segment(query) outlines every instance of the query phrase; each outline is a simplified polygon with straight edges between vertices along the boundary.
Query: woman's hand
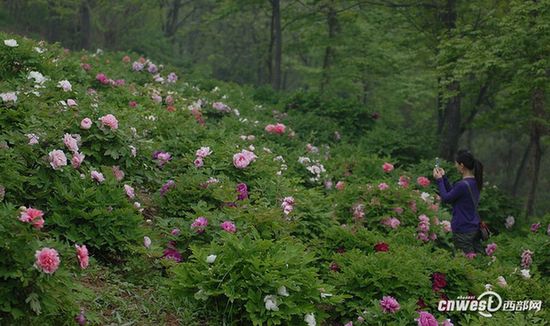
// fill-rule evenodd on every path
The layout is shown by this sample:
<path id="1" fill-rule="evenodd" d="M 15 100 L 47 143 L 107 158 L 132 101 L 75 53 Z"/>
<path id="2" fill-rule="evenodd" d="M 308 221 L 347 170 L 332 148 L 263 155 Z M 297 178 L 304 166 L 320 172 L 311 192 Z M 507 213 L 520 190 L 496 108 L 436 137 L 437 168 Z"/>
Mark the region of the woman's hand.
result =
<path id="1" fill-rule="evenodd" d="M 444 169 L 440 168 L 434 168 L 433 171 L 433 177 L 437 180 L 442 178 L 445 174 L 445 173 Z"/>

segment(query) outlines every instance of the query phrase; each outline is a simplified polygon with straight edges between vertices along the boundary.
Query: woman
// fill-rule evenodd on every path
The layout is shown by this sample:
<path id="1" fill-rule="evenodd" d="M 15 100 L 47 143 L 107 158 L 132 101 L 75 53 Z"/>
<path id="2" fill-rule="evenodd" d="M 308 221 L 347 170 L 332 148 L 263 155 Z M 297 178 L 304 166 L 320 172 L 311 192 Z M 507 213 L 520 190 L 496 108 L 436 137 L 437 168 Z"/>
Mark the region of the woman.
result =
<path id="1" fill-rule="evenodd" d="M 451 203 L 453 208 L 452 213 L 451 227 L 453 234 L 453 241 L 456 248 L 462 250 L 465 254 L 478 253 L 483 252 L 481 243 L 480 220 L 477 210 L 477 205 L 483 184 L 483 166 L 468 150 L 462 150 L 457 153 L 455 164 L 457 169 L 462 175 L 462 179 L 451 186 L 447 178 L 443 169 L 438 167 L 434 168 L 433 175 L 437 182 L 439 188 L 440 196 L 443 202 Z"/>

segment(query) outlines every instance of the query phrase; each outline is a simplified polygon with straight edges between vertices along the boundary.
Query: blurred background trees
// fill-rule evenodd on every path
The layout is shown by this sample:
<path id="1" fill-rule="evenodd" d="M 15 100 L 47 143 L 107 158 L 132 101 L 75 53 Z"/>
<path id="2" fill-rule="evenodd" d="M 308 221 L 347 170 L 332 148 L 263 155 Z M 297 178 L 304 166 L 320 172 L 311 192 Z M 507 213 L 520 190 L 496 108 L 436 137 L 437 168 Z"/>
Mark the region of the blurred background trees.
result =
<path id="1" fill-rule="evenodd" d="M 363 150 L 396 156 L 410 162 L 439 156 L 451 161 L 458 148 L 470 148 L 485 164 L 488 179 L 523 203 L 527 214 L 550 212 L 550 203 L 546 190 L 550 185 L 550 158 L 547 151 L 550 146 L 548 97 L 550 73 L 550 0 L 473 1 L 455 0 L 132 0 L 0 0 L 0 29 L 52 42 L 60 42 L 70 50 L 97 49 L 137 52 L 155 61 L 169 63 L 180 68 L 191 79 L 216 79 L 254 86 L 257 97 L 274 105 L 286 103 L 297 92 L 317 93 L 321 98 L 343 100 L 379 118 L 379 123 L 362 137 L 353 140 Z"/>

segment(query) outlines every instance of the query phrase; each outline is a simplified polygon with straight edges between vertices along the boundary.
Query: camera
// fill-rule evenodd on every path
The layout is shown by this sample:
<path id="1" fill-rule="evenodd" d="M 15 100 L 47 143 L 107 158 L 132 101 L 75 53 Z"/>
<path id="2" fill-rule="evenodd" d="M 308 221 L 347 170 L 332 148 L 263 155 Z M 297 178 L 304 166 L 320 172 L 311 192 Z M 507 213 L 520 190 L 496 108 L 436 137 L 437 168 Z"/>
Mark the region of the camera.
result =
<path id="1" fill-rule="evenodd" d="M 440 166 L 440 160 L 437 156 L 435 159 L 435 168 L 439 168 Z"/>

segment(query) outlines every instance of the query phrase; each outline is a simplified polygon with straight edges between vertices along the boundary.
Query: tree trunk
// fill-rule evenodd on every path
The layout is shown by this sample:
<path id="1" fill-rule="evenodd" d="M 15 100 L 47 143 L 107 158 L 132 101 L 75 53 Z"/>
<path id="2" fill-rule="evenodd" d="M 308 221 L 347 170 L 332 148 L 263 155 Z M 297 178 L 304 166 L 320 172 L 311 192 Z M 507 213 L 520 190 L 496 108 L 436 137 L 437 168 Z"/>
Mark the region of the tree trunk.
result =
<path id="1" fill-rule="evenodd" d="M 460 100 L 460 93 L 450 98 L 445 104 L 444 119 L 445 124 L 443 125 L 440 143 L 440 157 L 441 157 L 449 161 L 454 161 L 454 156 L 458 149 L 458 144 L 461 133 L 461 123 Z M 453 92 L 459 92 L 459 82 L 452 82 L 447 88 L 448 91 Z"/>
<path id="2" fill-rule="evenodd" d="M 272 0 L 272 10 L 273 30 L 274 56 L 274 66 L 272 72 L 272 85 L 273 89 L 277 90 L 281 90 L 281 71 L 282 49 L 282 33 L 281 28 L 280 5 L 280 0 Z"/>
<path id="3" fill-rule="evenodd" d="M 512 196 L 516 197 L 517 195 L 518 190 L 520 181 L 527 162 L 528 160 L 529 154 L 533 145 L 533 142 L 531 138 L 530 140 L 523 156 L 519 166 L 516 172 L 516 175 L 512 189 Z"/>
<path id="4" fill-rule="evenodd" d="M 526 216 L 532 216 L 534 212 L 536 193 L 537 187 L 539 180 L 540 166 L 542 155 L 542 148 L 540 142 L 543 130 L 543 127 L 538 119 L 543 119 L 544 113 L 544 93 L 542 89 L 538 88 L 534 92 L 532 98 L 532 107 L 534 118 L 532 125 L 530 137 L 534 147 L 533 160 L 533 170 L 531 184 L 527 200 L 526 211 Z"/>
<path id="5" fill-rule="evenodd" d="M 80 44 L 80 48 L 85 49 L 89 49 L 91 44 L 91 24 L 90 9 L 89 5 L 88 0 L 82 0 L 80 8 L 80 31 L 81 35 Z"/>
<path id="6" fill-rule="evenodd" d="M 322 94 L 325 88 L 330 82 L 330 69 L 334 60 L 335 52 L 331 45 L 339 30 L 339 26 L 337 16 L 337 12 L 333 6 L 329 5 L 327 15 L 328 39 L 328 43 L 325 49 L 324 59 L 323 61 L 322 78 L 320 88 Z"/>

